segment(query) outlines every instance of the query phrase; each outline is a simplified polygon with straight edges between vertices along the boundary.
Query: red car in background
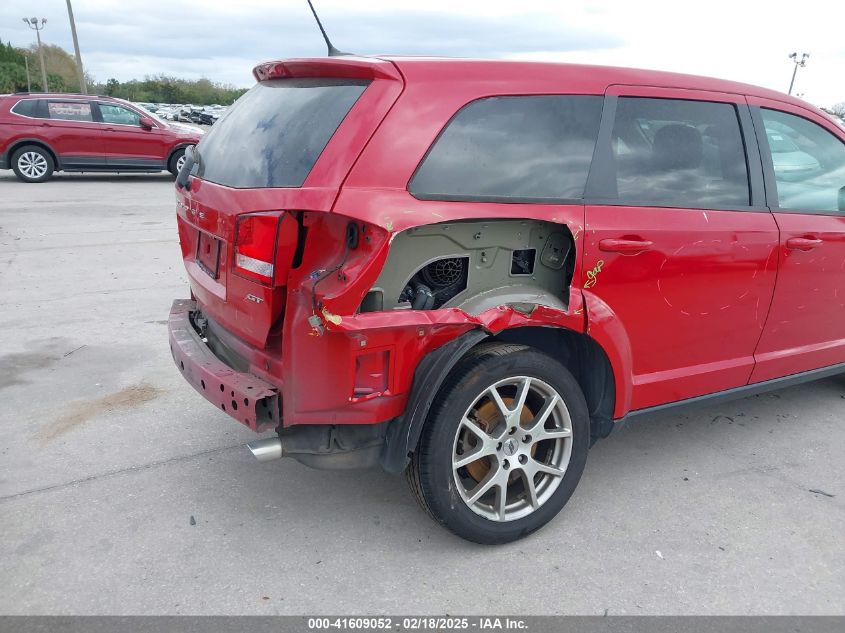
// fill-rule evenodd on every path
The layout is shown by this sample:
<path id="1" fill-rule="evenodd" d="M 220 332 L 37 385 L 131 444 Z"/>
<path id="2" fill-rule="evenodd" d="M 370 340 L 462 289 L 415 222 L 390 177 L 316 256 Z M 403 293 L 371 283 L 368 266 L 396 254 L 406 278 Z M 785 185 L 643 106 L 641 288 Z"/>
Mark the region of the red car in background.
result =
<path id="1" fill-rule="evenodd" d="M 175 175 L 184 161 L 185 148 L 199 142 L 204 132 L 196 128 L 163 121 L 152 114 L 120 99 L 90 95 L 18 93 L 11 95 L 0 95 L 0 169 L 12 169 L 20 180 L 27 182 L 45 182 L 56 171 L 115 172 L 155 172 L 167 170 Z"/>

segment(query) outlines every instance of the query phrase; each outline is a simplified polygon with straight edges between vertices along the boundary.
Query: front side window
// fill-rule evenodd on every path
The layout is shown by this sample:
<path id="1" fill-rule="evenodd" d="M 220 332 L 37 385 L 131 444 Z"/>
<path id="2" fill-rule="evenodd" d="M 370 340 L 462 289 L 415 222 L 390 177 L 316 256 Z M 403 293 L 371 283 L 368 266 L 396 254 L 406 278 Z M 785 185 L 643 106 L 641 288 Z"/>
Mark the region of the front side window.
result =
<path id="1" fill-rule="evenodd" d="M 617 194 L 620 202 L 637 205 L 702 208 L 728 208 L 748 206 L 750 202 L 748 170 L 736 107 L 732 104 L 671 99 L 621 97 L 618 101 L 612 136 L 612 144 L 616 173 Z"/>
<path id="2" fill-rule="evenodd" d="M 140 115 L 137 113 L 127 108 L 112 104 L 98 103 L 100 111 L 104 123 L 126 125 L 139 126 Z"/>
<path id="3" fill-rule="evenodd" d="M 802 117 L 775 110 L 762 108 L 761 112 L 773 167 L 778 198 L 777 203 L 780 208 L 792 210 L 835 212 L 845 213 L 845 144 L 826 129 Z"/>
<path id="4" fill-rule="evenodd" d="M 66 102 L 54 101 L 50 101 L 47 105 L 47 109 L 50 119 L 89 122 L 93 121 L 91 106 L 89 102 L 73 101 Z"/>
<path id="5" fill-rule="evenodd" d="M 413 196 L 422 199 L 461 200 L 550 201 L 583 198 L 586 181 L 597 137 L 603 98 L 599 96 L 540 95 L 536 96 L 505 96 L 480 99 L 467 105 L 449 122 L 419 166 L 408 187 Z"/>

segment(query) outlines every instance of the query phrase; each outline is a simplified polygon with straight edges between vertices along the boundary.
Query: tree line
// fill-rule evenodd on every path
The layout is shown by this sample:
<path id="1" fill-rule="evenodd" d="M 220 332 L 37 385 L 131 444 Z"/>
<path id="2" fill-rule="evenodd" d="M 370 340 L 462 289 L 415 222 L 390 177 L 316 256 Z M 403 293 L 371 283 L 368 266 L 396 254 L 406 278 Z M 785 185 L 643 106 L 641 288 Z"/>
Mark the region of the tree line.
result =
<path id="1" fill-rule="evenodd" d="M 122 82 L 112 78 L 101 84 L 86 72 L 86 81 L 89 93 L 113 96 L 139 102 L 166 103 L 188 103 L 200 105 L 216 104 L 229 105 L 247 90 L 205 79 L 189 80 L 163 75 L 148 76 L 141 80 L 133 80 Z M 36 44 L 27 49 L 16 48 L 11 45 L 0 42 L 0 93 L 9 93 L 29 90 L 43 91 L 40 60 Z M 80 92 L 80 87 L 74 57 L 59 46 L 43 44 L 42 49 L 47 77 L 47 89 L 51 92 Z M 29 67 L 29 82 L 26 69 L 27 62 Z"/>

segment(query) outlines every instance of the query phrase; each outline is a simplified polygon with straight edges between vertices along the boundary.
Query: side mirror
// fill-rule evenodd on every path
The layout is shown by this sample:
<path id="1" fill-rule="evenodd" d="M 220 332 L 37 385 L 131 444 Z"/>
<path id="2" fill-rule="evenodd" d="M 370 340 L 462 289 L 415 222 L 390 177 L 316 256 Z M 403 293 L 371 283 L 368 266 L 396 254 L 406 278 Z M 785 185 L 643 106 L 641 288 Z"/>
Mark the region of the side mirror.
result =
<path id="1" fill-rule="evenodd" d="M 154 126 L 153 120 L 148 117 L 142 116 L 139 119 L 139 123 L 140 127 L 146 130 L 151 130 Z"/>
<path id="2" fill-rule="evenodd" d="M 844 186 L 838 190 L 838 211 L 845 213 L 845 186 Z"/>

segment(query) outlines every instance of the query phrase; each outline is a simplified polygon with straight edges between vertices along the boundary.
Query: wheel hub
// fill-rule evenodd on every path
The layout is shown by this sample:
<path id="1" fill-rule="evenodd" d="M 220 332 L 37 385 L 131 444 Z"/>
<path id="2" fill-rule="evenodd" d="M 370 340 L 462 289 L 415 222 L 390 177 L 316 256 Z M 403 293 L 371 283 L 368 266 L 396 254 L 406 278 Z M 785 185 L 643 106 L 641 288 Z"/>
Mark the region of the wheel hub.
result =
<path id="1" fill-rule="evenodd" d="M 491 433 L 500 424 L 501 416 L 494 402 L 488 401 L 482 405 L 476 410 L 474 418 L 476 423 L 486 432 Z M 466 467 L 469 474 L 477 482 L 482 481 L 492 467 L 489 458 L 485 457 L 470 464 Z M 523 406 L 520 416 L 520 424 L 528 424 L 533 418 L 533 414 L 527 406 Z M 514 401 L 513 398 L 502 398 L 506 405 L 513 406 Z M 471 441 L 476 440 L 473 437 Z"/>

